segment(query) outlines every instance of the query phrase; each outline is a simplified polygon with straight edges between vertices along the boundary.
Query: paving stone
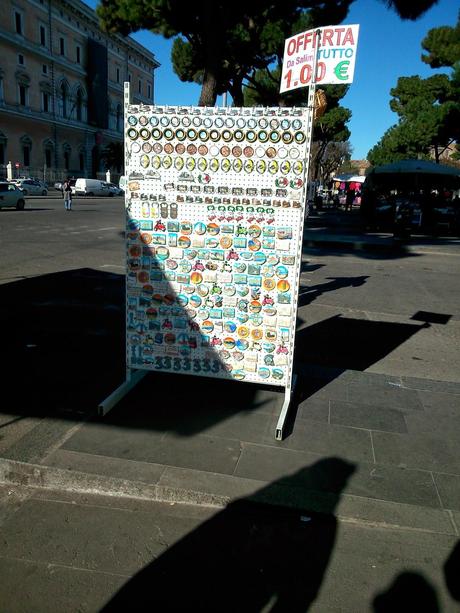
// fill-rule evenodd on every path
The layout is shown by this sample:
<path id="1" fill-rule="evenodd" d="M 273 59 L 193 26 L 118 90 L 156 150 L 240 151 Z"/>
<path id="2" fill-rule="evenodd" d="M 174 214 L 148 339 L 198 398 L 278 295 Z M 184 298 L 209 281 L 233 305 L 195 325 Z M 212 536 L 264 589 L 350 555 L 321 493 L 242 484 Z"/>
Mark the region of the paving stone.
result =
<path id="1" fill-rule="evenodd" d="M 457 395 L 439 392 L 423 391 L 419 391 L 419 397 L 426 412 L 436 415 L 443 415 L 449 417 L 460 417 L 460 397 Z"/>
<path id="2" fill-rule="evenodd" d="M 402 434 L 379 432 L 373 432 L 373 442 L 377 464 L 398 466 L 438 472 L 446 472 L 460 475 L 460 458 L 458 440 L 454 439 L 442 438 L 426 435 L 411 436 Z"/>
<path id="3" fill-rule="evenodd" d="M 358 403 L 331 401 L 330 418 L 331 424 L 391 432 L 407 432 L 407 428 L 404 419 L 404 415 L 400 410 L 389 408 L 385 406 L 370 405 Z"/>
<path id="4" fill-rule="evenodd" d="M 348 402 L 356 402 L 384 406 L 390 408 L 410 410 L 422 410 L 423 408 L 418 395 L 416 391 L 402 388 L 392 385 L 389 383 L 383 386 L 379 385 L 353 384 L 348 385 L 348 391 L 347 398 Z"/>
<path id="5" fill-rule="evenodd" d="M 434 478 L 444 508 L 460 511 L 460 476 L 456 475 L 441 473 L 433 473 Z"/>
<path id="6" fill-rule="evenodd" d="M 455 394 L 460 395 L 460 382 L 444 381 L 439 381 L 428 379 L 423 379 L 412 377 L 407 377 L 403 376 L 401 379 L 405 387 L 416 390 L 421 390 L 444 393 Z"/>
<path id="7" fill-rule="evenodd" d="M 326 398 L 319 399 L 309 398 L 299 404 L 296 415 L 296 419 L 302 419 L 322 422 L 327 424 L 329 420 L 329 405 L 330 401 Z"/>
<path id="8" fill-rule="evenodd" d="M 415 412 L 411 414 L 406 414 L 405 419 L 409 434 L 414 436 L 430 434 L 442 438 L 456 438 L 460 442 L 460 415 L 456 417 L 448 417 L 444 415 L 436 414 L 425 412 Z"/>

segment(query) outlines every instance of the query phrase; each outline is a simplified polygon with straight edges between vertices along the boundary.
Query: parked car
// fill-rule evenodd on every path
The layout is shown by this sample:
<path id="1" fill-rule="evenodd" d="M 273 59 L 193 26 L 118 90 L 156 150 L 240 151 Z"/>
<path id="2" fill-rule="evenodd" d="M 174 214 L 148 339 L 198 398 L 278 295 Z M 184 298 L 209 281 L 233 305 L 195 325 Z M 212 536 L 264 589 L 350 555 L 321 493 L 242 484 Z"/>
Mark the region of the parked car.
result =
<path id="1" fill-rule="evenodd" d="M 54 188 L 62 192 L 63 192 L 63 186 L 64 180 L 63 180 L 55 183 L 54 184 Z M 71 187 L 75 185 L 76 181 L 76 179 L 70 179 L 70 183 Z"/>
<path id="2" fill-rule="evenodd" d="M 110 194 L 109 186 L 106 182 L 96 179 L 78 178 L 72 188 L 72 194 L 78 196 L 109 196 L 114 194 Z"/>
<path id="3" fill-rule="evenodd" d="M 38 195 L 47 196 L 48 192 L 47 188 L 44 182 L 36 179 L 24 179 L 15 182 L 16 186 L 23 191 L 24 196 L 29 195 Z"/>
<path id="4" fill-rule="evenodd" d="M 22 190 L 12 183 L 1 181 L 0 184 L 0 208 L 5 207 L 14 207 L 18 210 L 23 210 L 25 205 L 24 195 Z"/>
<path id="5" fill-rule="evenodd" d="M 109 195 L 112 196 L 123 196 L 125 191 L 115 184 L 111 183 L 107 183 L 109 190 Z"/>

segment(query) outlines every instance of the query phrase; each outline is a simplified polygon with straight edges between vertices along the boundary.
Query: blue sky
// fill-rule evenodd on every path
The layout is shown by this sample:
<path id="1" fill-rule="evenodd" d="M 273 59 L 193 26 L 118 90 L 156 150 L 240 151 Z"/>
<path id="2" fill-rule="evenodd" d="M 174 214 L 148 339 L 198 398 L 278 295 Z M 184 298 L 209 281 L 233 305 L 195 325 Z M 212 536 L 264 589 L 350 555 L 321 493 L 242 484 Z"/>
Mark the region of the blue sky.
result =
<path id="1" fill-rule="evenodd" d="M 352 155 L 354 159 L 365 158 L 369 149 L 377 142 L 386 130 L 397 121 L 397 116 L 389 109 L 390 89 L 396 85 L 399 76 L 419 75 L 425 78 L 436 72 L 421 61 L 421 42 L 429 29 L 445 25 L 456 25 L 459 7 L 458 0 L 441 0 L 416 22 L 403 21 L 380 0 L 355 0 L 344 23 L 360 24 L 360 34 L 354 80 L 342 104 L 352 110 L 352 118 L 348 125 L 351 132 Z M 194 84 L 181 82 L 172 69 L 170 58 L 172 41 L 142 30 L 132 36 L 154 53 L 161 66 L 156 72 L 155 87 L 157 104 L 194 105 L 198 102 L 200 87 Z M 97 0 L 85 0 L 93 9 L 97 4 Z M 220 98 L 217 104 L 223 104 Z"/>

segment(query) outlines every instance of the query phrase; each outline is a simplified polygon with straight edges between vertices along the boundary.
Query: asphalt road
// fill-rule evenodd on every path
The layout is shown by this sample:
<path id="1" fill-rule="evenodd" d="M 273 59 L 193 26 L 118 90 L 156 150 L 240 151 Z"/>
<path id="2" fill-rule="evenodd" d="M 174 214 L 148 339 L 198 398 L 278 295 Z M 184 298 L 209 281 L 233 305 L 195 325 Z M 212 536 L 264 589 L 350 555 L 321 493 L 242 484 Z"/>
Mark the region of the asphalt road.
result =
<path id="1" fill-rule="evenodd" d="M 421 245 L 417 241 L 399 254 L 376 254 L 364 250 L 352 251 L 305 250 L 300 293 L 298 358 L 309 363 L 358 369 L 388 374 L 434 378 L 449 381 L 460 381 L 460 278 L 457 272 L 460 261 L 460 244 L 440 240 Z M 123 238 L 124 208 L 122 198 L 74 198 L 73 211 L 65 212 L 62 200 L 55 195 L 51 197 L 28 197 L 24 211 L 9 209 L 0 210 L 0 285 L 51 274 L 86 269 L 119 275 L 124 275 L 124 242 Z"/>

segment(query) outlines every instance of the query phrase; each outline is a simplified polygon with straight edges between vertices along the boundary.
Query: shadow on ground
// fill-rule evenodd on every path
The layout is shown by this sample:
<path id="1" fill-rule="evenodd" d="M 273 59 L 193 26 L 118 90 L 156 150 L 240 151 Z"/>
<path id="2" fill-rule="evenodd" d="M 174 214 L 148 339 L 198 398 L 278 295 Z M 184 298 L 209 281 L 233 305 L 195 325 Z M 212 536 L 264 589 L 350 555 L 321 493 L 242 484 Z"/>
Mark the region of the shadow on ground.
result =
<path id="1" fill-rule="evenodd" d="M 171 547 L 132 578 L 102 610 L 105 611 L 150 610 L 149 601 L 157 611 L 245 611 L 250 612 L 269 611 L 298 612 L 307 610 L 318 595 L 336 540 L 337 522 L 334 513 L 341 494 L 354 470 L 354 465 L 337 458 L 326 458 L 290 477 L 281 479 L 249 497 L 232 503 Z M 334 481 L 334 493 L 330 493 L 324 503 L 324 512 L 320 514 L 301 509 L 302 496 L 322 487 L 325 480 L 330 484 Z M 289 499 L 292 485 L 298 490 L 300 499 L 295 502 Z M 288 508 L 294 504 L 297 508 Z"/>
<path id="2" fill-rule="evenodd" d="M 18 281 L 0 286 L 0 318 L 4 364 L 4 394 L 12 400 L 3 406 L 3 412 L 15 416 L 53 416 L 70 419 L 80 419 L 94 416 L 99 402 L 106 397 L 125 379 L 125 347 L 124 343 L 125 307 L 124 276 L 88 269 L 78 269 Z M 279 413 L 283 397 L 279 387 L 276 394 L 260 393 L 261 386 L 230 381 L 156 373 L 148 375 L 105 419 L 105 423 L 160 431 L 171 430 L 186 436 L 202 431 L 235 414 L 261 409 L 275 418 Z M 296 339 L 295 368 L 299 374 L 297 400 L 304 400 L 348 369 L 362 371 L 381 359 L 427 325 L 427 315 L 418 313 L 415 318 L 423 323 L 405 324 L 352 319 L 339 315 L 299 330 Z M 344 284 L 333 282 L 310 289 L 310 300 L 323 291 L 334 291 Z M 306 375 L 304 364 L 327 368 L 318 376 Z M 295 416 L 295 407 L 291 414 L 291 429 Z M 359 277 L 358 286 L 365 282 L 365 277 Z M 356 279 L 346 283 L 354 287 Z"/>

